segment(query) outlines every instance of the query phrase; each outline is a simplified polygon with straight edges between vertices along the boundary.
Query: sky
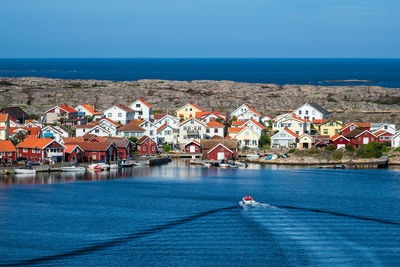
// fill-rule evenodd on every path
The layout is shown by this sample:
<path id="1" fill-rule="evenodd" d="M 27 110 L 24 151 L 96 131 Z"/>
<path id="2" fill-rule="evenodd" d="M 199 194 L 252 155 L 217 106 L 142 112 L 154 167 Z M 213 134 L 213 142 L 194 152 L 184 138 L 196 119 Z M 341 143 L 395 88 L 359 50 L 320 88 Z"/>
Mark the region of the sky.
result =
<path id="1" fill-rule="evenodd" d="M 400 0 L 207 0 L 63 0 L 0 0 L 0 58 L 214 58 L 400 58 Z"/>

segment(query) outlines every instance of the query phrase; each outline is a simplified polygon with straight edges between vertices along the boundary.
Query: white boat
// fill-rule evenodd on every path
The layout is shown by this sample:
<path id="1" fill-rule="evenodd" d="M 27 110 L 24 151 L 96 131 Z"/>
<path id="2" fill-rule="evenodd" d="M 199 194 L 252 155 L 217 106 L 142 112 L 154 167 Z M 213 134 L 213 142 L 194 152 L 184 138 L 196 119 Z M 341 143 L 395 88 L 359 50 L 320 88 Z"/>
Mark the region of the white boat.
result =
<path id="1" fill-rule="evenodd" d="M 254 206 L 256 204 L 255 200 L 251 197 L 249 196 L 245 196 L 247 197 L 243 197 L 242 199 L 243 200 L 238 203 L 243 206 L 246 205 Z"/>
<path id="2" fill-rule="evenodd" d="M 60 168 L 62 172 L 84 172 L 87 170 L 83 167 L 71 166 L 67 167 L 62 167 Z"/>
<path id="3" fill-rule="evenodd" d="M 92 164 L 88 166 L 88 170 L 95 171 L 103 171 L 104 169 L 104 167 L 96 163 L 95 163 L 93 164 Z"/>
<path id="4" fill-rule="evenodd" d="M 15 169 L 15 173 L 18 174 L 36 174 L 36 170 L 31 166 L 26 166 L 22 168 L 19 168 Z"/>
<path id="5" fill-rule="evenodd" d="M 111 163 L 109 166 L 110 169 L 118 169 L 120 166 L 119 165 L 115 163 Z"/>
<path id="6" fill-rule="evenodd" d="M 148 164 L 144 161 L 135 161 L 133 164 L 136 166 L 145 166 Z"/>
<path id="7" fill-rule="evenodd" d="M 247 159 L 251 160 L 252 159 L 259 159 L 259 155 L 257 154 L 248 154 L 246 155 Z"/>
<path id="8" fill-rule="evenodd" d="M 102 162 L 103 163 L 98 163 L 98 166 L 100 166 L 105 170 L 106 170 L 110 169 L 110 165 L 107 164 Z"/>
<path id="9" fill-rule="evenodd" d="M 124 160 L 121 162 L 121 166 L 124 167 L 131 167 L 135 164 L 131 161 Z"/>
<path id="10" fill-rule="evenodd" d="M 219 165 L 219 167 L 224 168 L 228 168 L 229 166 L 229 164 L 225 162 L 220 162 Z"/>
<path id="11" fill-rule="evenodd" d="M 230 168 L 239 168 L 239 166 L 235 163 L 229 163 L 228 166 Z"/>
<path id="12" fill-rule="evenodd" d="M 278 158 L 278 156 L 279 155 L 273 154 L 271 158 L 273 160 Z"/>
<path id="13" fill-rule="evenodd" d="M 207 162 L 208 163 L 203 163 L 203 166 L 209 168 L 213 165 L 212 164 Z"/>

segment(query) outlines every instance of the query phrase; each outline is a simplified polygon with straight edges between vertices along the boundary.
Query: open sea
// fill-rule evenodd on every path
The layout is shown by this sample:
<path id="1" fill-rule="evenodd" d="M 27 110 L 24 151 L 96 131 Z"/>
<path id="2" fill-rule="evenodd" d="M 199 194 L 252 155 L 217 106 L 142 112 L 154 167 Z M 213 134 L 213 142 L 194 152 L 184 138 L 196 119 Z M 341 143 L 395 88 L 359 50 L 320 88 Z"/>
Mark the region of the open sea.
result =
<path id="1" fill-rule="evenodd" d="M 229 80 L 241 82 L 287 84 L 341 85 L 377 85 L 385 87 L 400 88 L 400 59 L 0 59 L 0 77 L 22 77 L 29 76 L 68 79 L 90 79 L 124 81 L 130 81 L 142 79 L 159 79 L 189 81 L 194 80 Z M 349 80 L 369 81 L 368 83 L 362 82 L 330 82 Z"/>
<path id="2" fill-rule="evenodd" d="M 186 166 L 185 161 L 174 161 L 166 165 L 151 167 L 135 167 L 110 172 L 78 174 L 56 173 L 40 174 L 36 177 L 23 176 L 2 178 L 0 184 L 0 265 L 85 266 L 256 266 L 400 266 L 400 170 L 344 170 L 282 167 L 253 165 L 246 169 L 224 169 L 193 167 Z M 258 204 L 253 207 L 243 207 L 237 204 L 247 194 L 253 196 Z"/>

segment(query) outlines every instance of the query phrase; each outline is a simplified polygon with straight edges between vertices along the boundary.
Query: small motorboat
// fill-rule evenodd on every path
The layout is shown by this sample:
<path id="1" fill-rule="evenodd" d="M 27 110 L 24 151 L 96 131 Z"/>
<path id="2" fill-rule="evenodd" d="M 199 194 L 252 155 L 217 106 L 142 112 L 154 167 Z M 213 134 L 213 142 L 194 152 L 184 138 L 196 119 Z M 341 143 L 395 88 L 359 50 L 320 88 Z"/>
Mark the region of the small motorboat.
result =
<path id="1" fill-rule="evenodd" d="M 36 174 L 36 170 L 31 166 L 23 166 L 25 167 L 15 169 L 15 173 L 18 174 Z"/>
<path id="2" fill-rule="evenodd" d="M 239 202 L 240 205 L 250 205 L 252 206 L 256 204 L 255 200 L 251 197 L 247 195 L 247 196 L 242 198 L 242 201 Z"/>
<path id="3" fill-rule="evenodd" d="M 84 172 L 87 170 L 83 167 L 79 167 L 74 165 L 70 166 L 61 167 L 60 170 L 63 172 Z"/>
<path id="4" fill-rule="evenodd" d="M 106 170 L 110 169 L 110 165 L 107 164 L 103 162 L 97 164 L 100 166 L 105 170 Z"/>
<path id="5" fill-rule="evenodd" d="M 265 159 L 266 160 L 271 160 L 272 159 L 272 155 L 268 155 Z"/>
<path id="6" fill-rule="evenodd" d="M 218 167 L 224 168 L 228 168 L 229 166 L 229 165 L 228 161 L 224 160 L 220 160 L 222 161 L 219 161 L 218 165 L 220 166 Z"/>
<path id="7" fill-rule="evenodd" d="M 132 163 L 136 166 L 146 166 L 147 165 L 146 161 L 136 161 Z"/>
<path id="8" fill-rule="evenodd" d="M 134 164 L 132 161 L 122 160 L 120 165 L 122 166 L 120 167 L 132 167 Z"/>
<path id="9" fill-rule="evenodd" d="M 88 170 L 95 171 L 103 171 L 104 169 L 104 167 L 99 164 L 95 163 L 93 164 L 92 164 L 88 166 Z"/>
<path id="10" fill-rule="evenodd" d="M 277 154 L 273 154 L 271 158 L 273 160 L 277 159 L 278 157 L 278 155 Z"/>
<path id="11" fill-rule="evenodd" d="M 117 169 L 121 166 L 117 164 L 118 163 L 112 162 L 111 162 L 109 166 L 110 169 Z"/>

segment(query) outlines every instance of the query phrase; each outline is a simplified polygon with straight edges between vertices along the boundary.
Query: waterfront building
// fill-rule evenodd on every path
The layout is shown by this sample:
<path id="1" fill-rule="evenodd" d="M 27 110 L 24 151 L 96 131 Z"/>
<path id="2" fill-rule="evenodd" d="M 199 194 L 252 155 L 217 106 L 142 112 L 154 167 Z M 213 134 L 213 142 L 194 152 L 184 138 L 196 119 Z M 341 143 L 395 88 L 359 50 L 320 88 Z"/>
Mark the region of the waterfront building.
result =
<path id="1" fill-rule="evenodd" d="M 178 125 L 179 128 L 178 143 L 181 147 L 181 149 L 183 149 L 183 145 L 194 139 L 200 141 L 200 139 L 206 138 L 207 137 L 206 132 L 206 124 L 198 120 L 193 117 L 190 118 L 182 122 Z"/>
<path id="2" fill-rule="evenodd" d="M 137 146 L 137 153 L 141 155 L 153 155 L 157 154 L 157 143 L 152 139 L 148 136 L 144 135 L 146 136 L 143 136 L 136 142 Z"/>
<path id="3" fill-rule="evenodd" d="M 120 160 L 129 159 L 133 157 L 134 149 L 134 143 L 129 140 L 125 138 L 113 137 L 111 137 L 106 139 L 105 138 L 104 142 L 111 142 L 116 146 L 118 150 L 118 154 L 117 156 L 118 160 Z"/>
<path id="4" fill-rule="evenodd" d="M 292 131 L 286 128 L 284 129 L 282 129 L 277 133 L 271 137 L 271 146 L 274 147 L 285 147 L 287 148 L 292 147 L 296 147 L 297 142 L 299 137 L 299 135 Z"/>
<path id="5" fill-rule="evenodd" d="M 366 130 L 370 130 L 371 126 L 371 123 L 359 123 L 351 122 L 347 124 L 340 129 L 339 132 L 341 132 L 342 135 L 345 135 L 350 132 L 358 128 L 361 128 Z"/>
<path id="6" fill-rule="evenodd" d="M 230 133 L 230 137 L 237 140 L 239 145 L 240 149 L 247 148 L 252 149 L 256 149 L 258 148 L 259 142 L 260 137 L 256 131 L 247 126 L 246 127 L 240 128 L 232 128 L 235 129 L 239 129 L 241 130 L 234 134 Z"/>
<path id="7" fill-rule="evenodd" d="M 17 150 L 14 145 L 10 140 L 0 140 L 0 163 L 3 164 L 12 164 L 17 158 Z"/>
<path id="8" fill-rule="evenodd" d="M 199 141 L 197 140 L 192 140 L 185 144 L 184 145 L 184 152 L 187 153 L 201 153 L 201 145 Z"/>
<path id="9" fill-rule="evenodd" d="M 157 142 L 160 146 L 161 145 L 165 143 L 170 145 L 174 145 L 176 142 L 174 130 L 175 130 L 172 126 L 166 123 L 165 123 L 157 129 Z"/>
<path id="10" fill-rule="evenodd" d="M 202 139 L 201 141 L 202 153 L 202 158 L 205 159 L 212 160 L 235 159 L 237 156 L 238 147 L 238 143 L 237 140 L 233 139 L 221 139 L 214 138 L 210 139 Z"/>
<path id="11" fill-rule="evenodd" d="M 312 148 L 314 139 L 308 134 L 304 134 L 298 137 L 297 145 L 297 148 L 302 149 L 308 149 Z"/>
<path id="12" fill-rule="evenodd" d="M 24 158 L 30 161 L 40 162 L 51 161 L 55 162 L 59 162 L 64 160 L 64 154 L 65 146 L 58 142 L 54 139 L 44 138 L 38 138 L 30 137 L 27 138 L 16 146 L 18 153 L 18 158 Z"/>
<path id="13" fill-rule="evenodd" d="M 336 134 L 330 138 L 330 143 L 337 149 L 345 148 L 349 143 L 350 145 L 350 140 L 342 135 L 340 134 Z"/>
<path id="14" fill-rule="evenodd" d="M 312 125 L 315 129 L 320 135 L 327 135 L 332 136 L 339 133 L 343 126 L 343 124 L 341 121 L 329 119 L 322 119 L 324 120 L 314 119 Z"/>
<path id="15" fill-rule="evenodd" d="M 119 103 L 103 111 L 105 118 L 108 118 L 122 125 L 128 124 L 130 121 L 134 120 L 134 110 L 127 106 Z"/>
<path id="16" fill-rule="evenodd" d="M 377 140 L 376 136 L 369 131 L 362 128 L 357 128 L 353 130 L 343 136 L 350 140 L 350 144 L 354 147 L 356 148 L 360 146 L 360 145 L 367 144 L 371 142 L 377 141 Z"/>
<path id="17" fill-rule="evenodd" d="M 84 152 L 82 156 L 82 161 L 85 162 L 99 162 L 97 161 L 108 163 L 112 161 L 116 161 L 118 157 L 118 150 L 116 146 L 111 142 L 99 142 L 83 141 L 85 142 L 74 143 L 70 143 L 73 144 L 78 145 Z"/>
<path id="18" fill-rule="evenodd" d="M 84 150 L 81 148 L 76 144 L 65 144 L 65 161 L 73 163 L 76 163 L 83 162 Z"/>
<path id="19" fill-rule="evenodd" d="M 376 137 L 376 141 L 382 143 L 387 144 L 391 144 L 391 140 L 393 135 L 392 133 L 384 130 L 378 130 L 380 131 L 373 132 L 373 135 Z"/>
<path id="20" fill-rule="evenodd" d="M 218 136 L 223 137 L 224 137 L 224 131 L 225 125 L 214 120 L 212 120 L 206 124 L 206 133 L 208 137 Z"/>
<path id="21" fill-rule="evenodd" d="M 146 102 L 144 101 L 142 97 L 139 98 L 139 99 L 132 103 L 129 107 L 133 110 L 134 110 L 134 119 L 137 120 L 142 119 L 150 121 L 153 119 L 152 108 L 152 106 Z"/>

